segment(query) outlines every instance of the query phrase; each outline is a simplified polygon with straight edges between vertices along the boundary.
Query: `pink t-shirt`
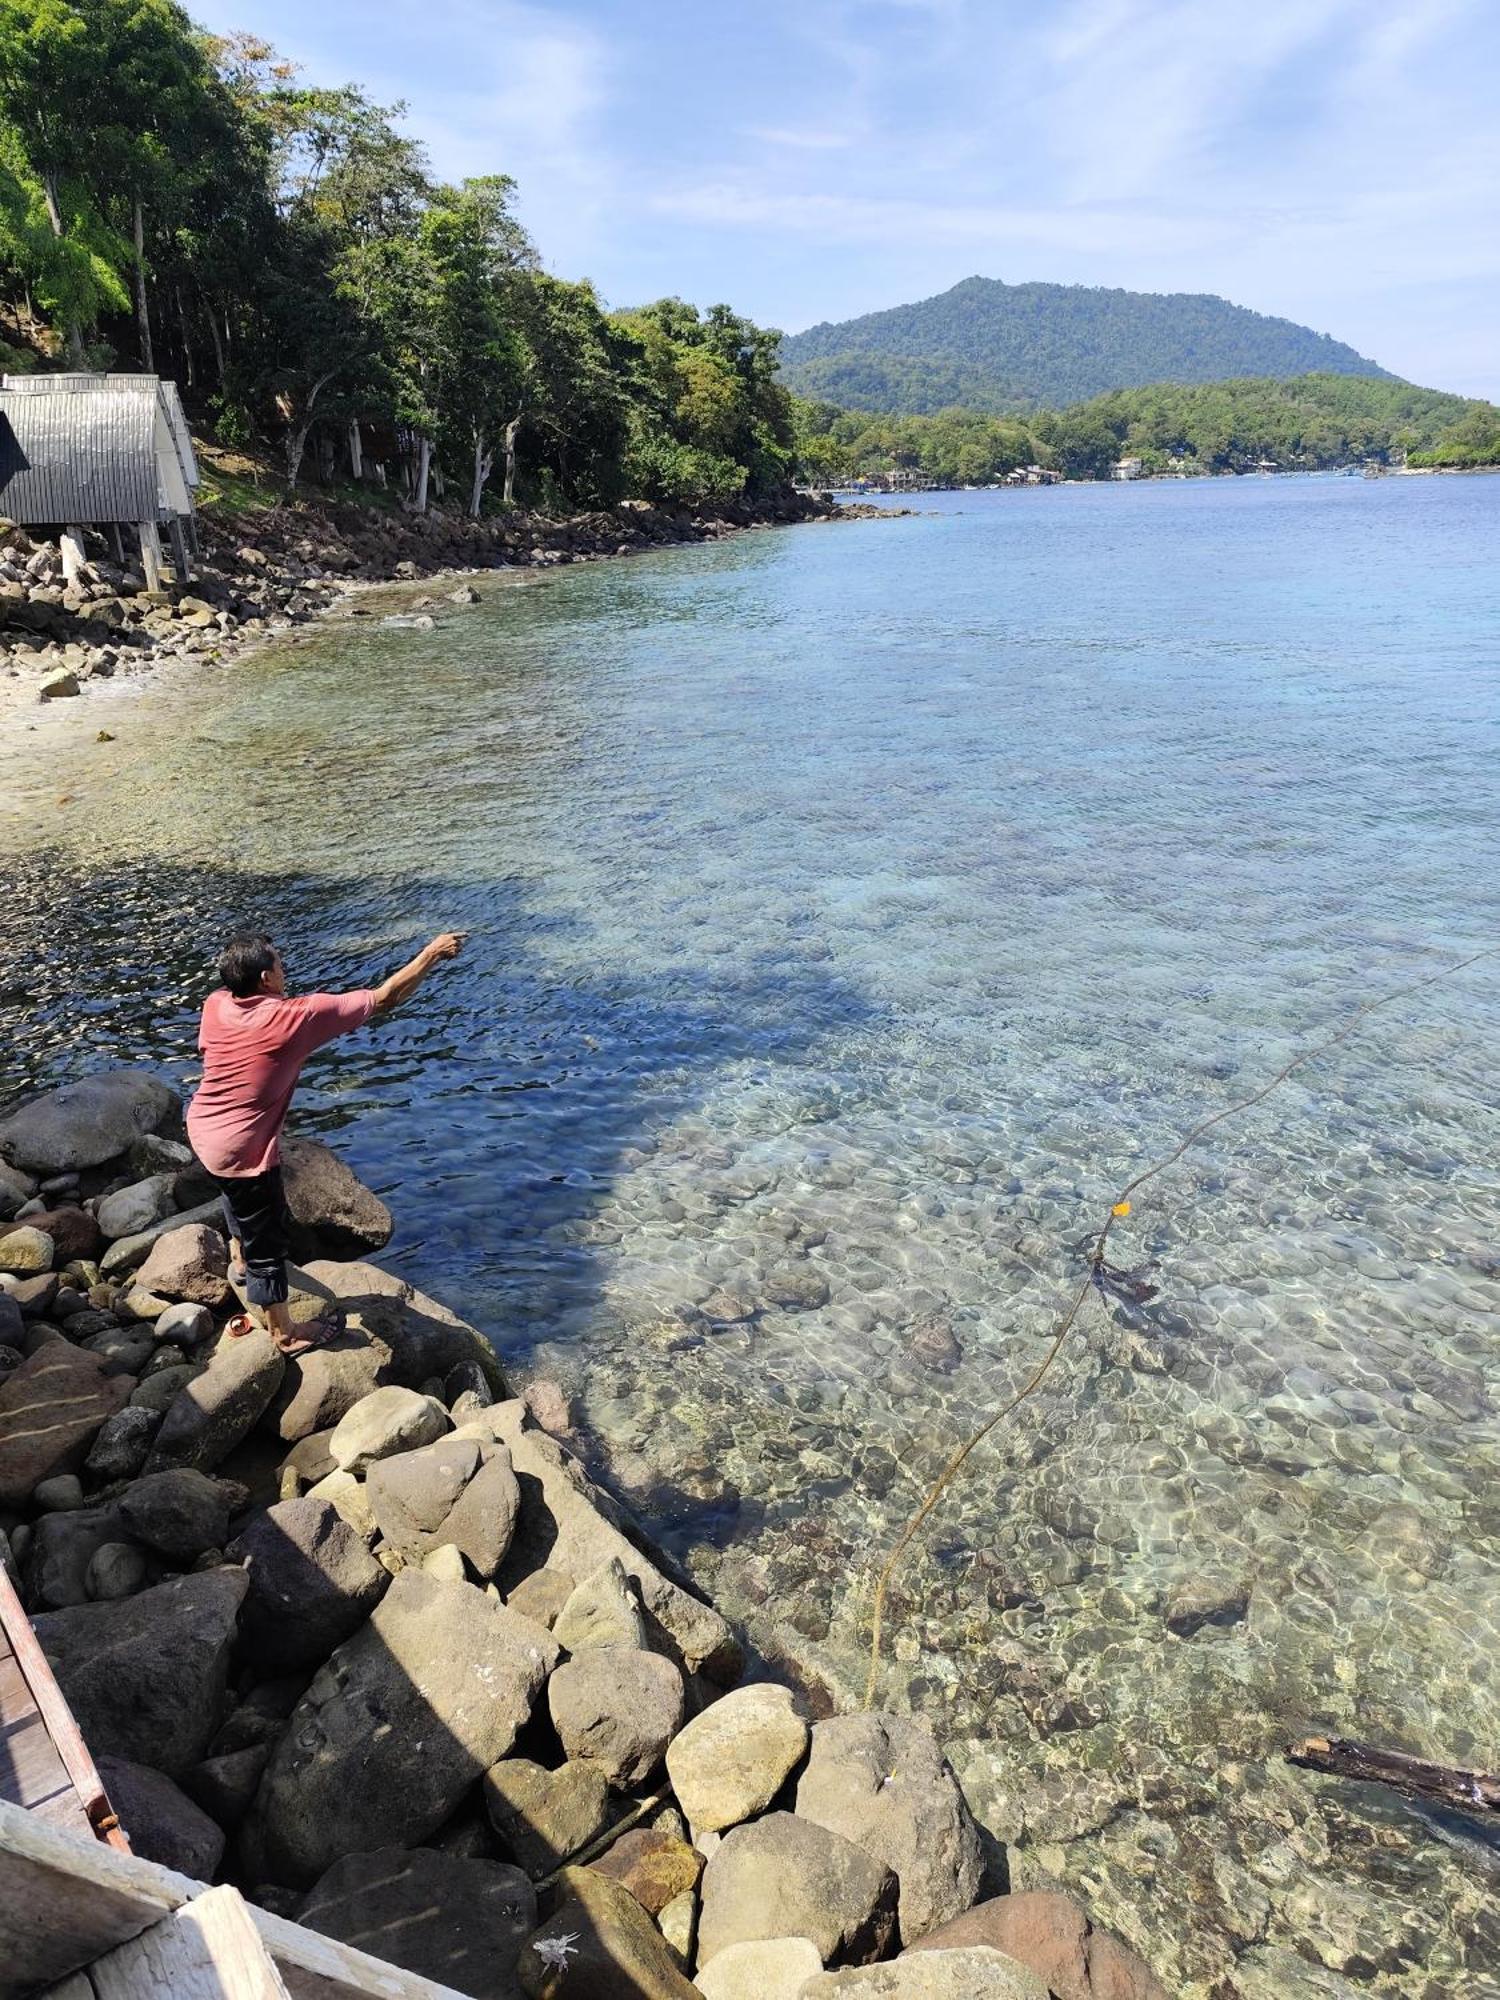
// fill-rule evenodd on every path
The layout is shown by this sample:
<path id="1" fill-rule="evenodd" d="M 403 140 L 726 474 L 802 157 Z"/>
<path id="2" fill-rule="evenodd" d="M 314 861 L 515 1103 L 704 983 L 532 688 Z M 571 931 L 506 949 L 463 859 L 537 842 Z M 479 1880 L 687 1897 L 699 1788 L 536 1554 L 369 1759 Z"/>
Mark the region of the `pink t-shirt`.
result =
<path id="1" fill-rule="evenodd" d="M 205 1072 L 185 1118 L 188 1136 L 198 1158 L 211 1173 L 227 1177 L 250 1177 L 279 1163 L 279 1136 L 302 1065 L 310 1054 L 339 1035 L 365 1024 L 374 1009 L 373 990 L 299 996 L 260 994 L 238 998 L 221 988 L 210 995 L 203 1008 L 199 1037 Z"/>

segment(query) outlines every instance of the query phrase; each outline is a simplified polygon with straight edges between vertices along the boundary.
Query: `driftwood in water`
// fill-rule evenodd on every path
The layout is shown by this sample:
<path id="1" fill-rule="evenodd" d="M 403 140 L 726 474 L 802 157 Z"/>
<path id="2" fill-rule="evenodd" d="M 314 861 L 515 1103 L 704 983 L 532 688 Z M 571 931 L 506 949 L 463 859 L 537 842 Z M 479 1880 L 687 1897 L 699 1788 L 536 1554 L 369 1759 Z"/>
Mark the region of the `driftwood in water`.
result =
<path id="1" fill-rule="evenodd" d="M 1288 1761 L 1297 1766 L 1352 1780 L 1379 1783 L 1409 1795 L 1472 1814 L 1500 1813 L 1500 1776 L 1453 1768 L 1343 1740 L 1314 1737 L 1298 1743 L 1287 1752 Z"/>

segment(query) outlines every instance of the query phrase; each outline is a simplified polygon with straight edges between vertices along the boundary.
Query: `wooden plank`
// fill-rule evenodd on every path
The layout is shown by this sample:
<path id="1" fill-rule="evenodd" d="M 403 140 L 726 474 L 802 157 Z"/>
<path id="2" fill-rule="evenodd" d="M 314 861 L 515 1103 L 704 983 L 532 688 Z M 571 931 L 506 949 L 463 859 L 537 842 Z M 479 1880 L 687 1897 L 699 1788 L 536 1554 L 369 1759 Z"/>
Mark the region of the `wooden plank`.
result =
<path id="1" fill-rule="evenodd" d="M 89 1965 L 105 1953 L 134 1938 L 202 1893 L 202 1884 L 105 1844 L 62 1832 L 18 1807 L 0 1800 L 0 2000 L 18 2000 Z M 456 1991 L 248 1905 L 250 1918 L 276 1964 L 290 2000 L 464 2000 Z"/>
<path id="2" fill-rule="evenodd" d="M 1462 1812 L 1481 1816 L 1500 1812 L 1500 1775 L 1444 1766 L 1400 1753 L 1341 1739 L 1309 1738 L 1287 1750 L 1287 1760 L 1295 1765 L 1352 1780 L 1377 1783 Z"/>
<path id="3" fill-rule="evenodd" d="M 289 2000 L 288 1992 L 239 1892 L 226 1886 L 209 1889 L 138 1936 L 96 1960 L 87 1970 L 95 2000 L 157 2000 L 168 1994 L 175 2000 Z"/>
<path id="4" fill-rule="evenodd" d="M 0 1567 L 0 1626 L 62 1767 L 75 1790 L 84 1819 L 99 1836 L 124 1849 L 129 1848 L 86 1743 L 54 1677 L 50 1665 L 10 1579 Z"/>

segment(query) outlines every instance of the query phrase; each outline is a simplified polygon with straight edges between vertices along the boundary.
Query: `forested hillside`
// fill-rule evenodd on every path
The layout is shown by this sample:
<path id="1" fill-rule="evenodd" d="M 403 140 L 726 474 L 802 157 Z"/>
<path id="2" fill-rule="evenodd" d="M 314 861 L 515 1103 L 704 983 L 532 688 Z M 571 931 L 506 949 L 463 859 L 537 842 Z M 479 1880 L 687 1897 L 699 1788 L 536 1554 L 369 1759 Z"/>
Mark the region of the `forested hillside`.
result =
<path id="1" fill-rule="evenodd" d="M 1250 471 L 1267 464 L 1285 472 L 1401 459 L 1412 465 L 1473 466 L 1500 462 L 1500 408 L 1395 381 L 1317 373 L 1289 381 L 1254 379 L 1199 385 L 1159 385 L 1104 395 L 1063 410 L 1018 418 L 954 409 L 931 415 L 876 415 L 808 402 L 798 402 L 799 454 L 810 475 L 832 482 L 910 474 L 947 486 L 987 483 L 1025 465 L 1038 464 L 1073 478 L 1107 478 L 1119 459 L 1139 458 L 1144 471 L 1201 474 Z"/>
<path id="2" fill-rule="evenodd" d="M 422 512 L 441 481 L 478 513 L 491 499 L 592 506 L 628 496 L 691 504 L 771 494 L 792 468 L 791 398 L 775 378 L 777 337 L 721 305 L 703 314 L 675 299 L 611 315 L 589 286 L 548 275 L 512 210 L 513 183 L 501 173 L 443 185 L 393 108 L 376 104 L 357 86 L 311 88 L 261 40 L 206 35 L 170 0 L 0 0 L 0 368 L 147 368 L 177 378 L 193 416 L 224 444 L 270 444 L 282 458 L 286 482 L 387 461 L 408 505 Z"/>
<path id="3" fill-rule="evenodd" d="M 1342 343 L 1285 319 L 1268 317 L 1207 294 L 1158 294 L 1042 283 L 1010 284 L 975 276 L 933 298 L 837 324 L 821 324 L 782 341 L 782 378 L 797 394 L 853 408 L 922 415 L 955 406 L 999 414 L 1065 406 L 1111 390 L 1161 382 L 1203 383 L 1248 376 L 1287 378 L 1315 372 L 1390 379 L 1387 372 Z"/>

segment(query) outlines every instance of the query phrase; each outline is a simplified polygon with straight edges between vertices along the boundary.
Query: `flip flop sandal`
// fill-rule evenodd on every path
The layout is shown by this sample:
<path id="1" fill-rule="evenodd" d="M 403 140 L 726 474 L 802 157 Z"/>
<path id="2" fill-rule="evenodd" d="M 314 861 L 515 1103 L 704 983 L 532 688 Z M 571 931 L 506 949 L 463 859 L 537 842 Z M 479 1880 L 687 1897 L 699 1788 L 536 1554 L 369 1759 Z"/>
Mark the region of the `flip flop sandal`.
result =
<path id="1" fill-rule="evenodd" d="M 274 1340 L 278 1351 L 290 1359 L 325 1346 L 344 1331 L 343 1318 L 321 1317 L 317 1319 L 296 1323 L 287 1338 Z"/>

